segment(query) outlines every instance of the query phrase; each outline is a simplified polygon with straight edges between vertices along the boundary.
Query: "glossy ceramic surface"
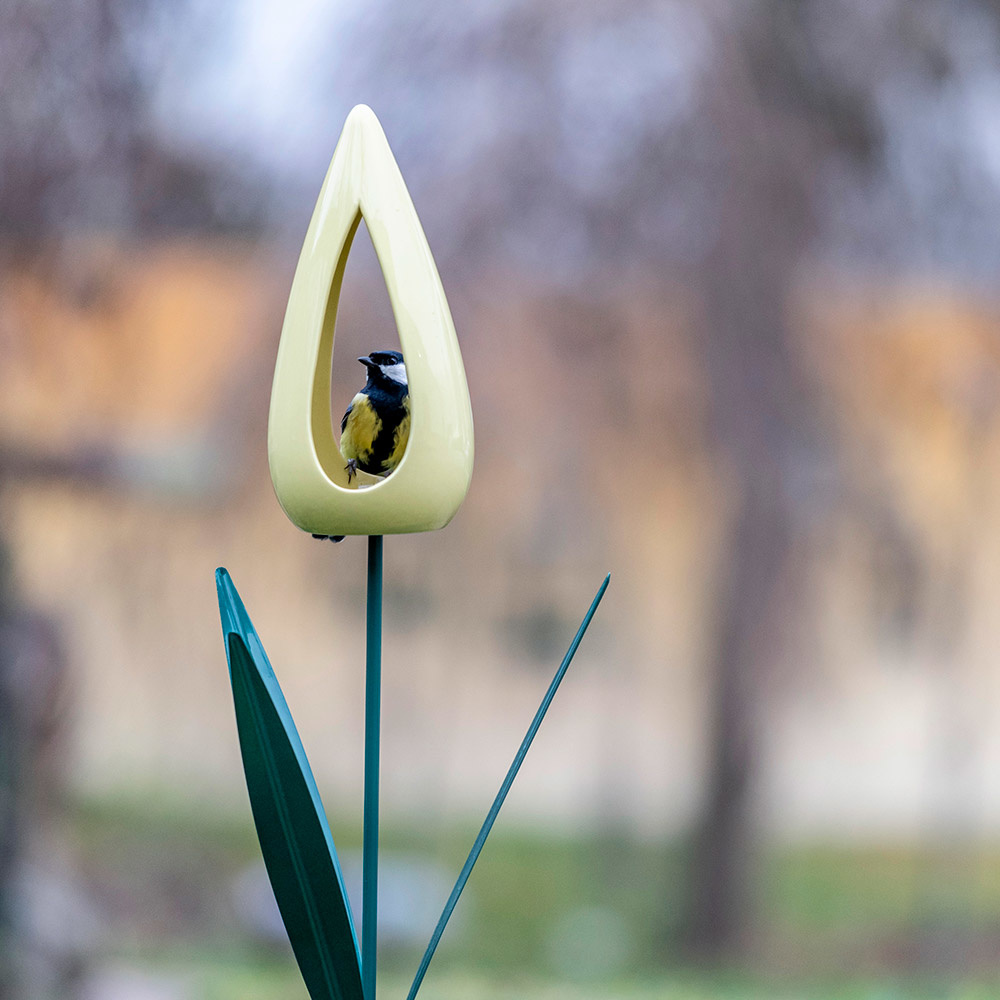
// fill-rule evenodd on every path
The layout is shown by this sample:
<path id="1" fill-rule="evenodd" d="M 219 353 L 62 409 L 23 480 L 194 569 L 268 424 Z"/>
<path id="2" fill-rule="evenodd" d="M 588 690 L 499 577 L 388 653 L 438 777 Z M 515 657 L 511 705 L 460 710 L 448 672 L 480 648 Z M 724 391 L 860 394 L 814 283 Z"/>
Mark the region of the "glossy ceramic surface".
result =
<path id="1" fill-rule="evenodd" d="M 433 530 L 448 524 L 466 495 L 473 467 L 473 420 L 463 362 L 441 280 L 415 210 L 379 122 L 369 107 L 360 105 L 351 110 L 333 156 L 308 229 L 289 296 L 274 375 L 268 430 L 268 451 L 271 476 L 279 502 L 291 520 L 306 532 L 331 535 L 362 534 L 373 535 Z M 350 484 L 334 434 L 330 397 L 330 373 L 334 349 L 336 312 L 347 258 L 360 220 L 364 219 L 383 272 L 407 368 L 411 406 L 410 440 L 399 466 L 384 480 L 361 472 Z"/>

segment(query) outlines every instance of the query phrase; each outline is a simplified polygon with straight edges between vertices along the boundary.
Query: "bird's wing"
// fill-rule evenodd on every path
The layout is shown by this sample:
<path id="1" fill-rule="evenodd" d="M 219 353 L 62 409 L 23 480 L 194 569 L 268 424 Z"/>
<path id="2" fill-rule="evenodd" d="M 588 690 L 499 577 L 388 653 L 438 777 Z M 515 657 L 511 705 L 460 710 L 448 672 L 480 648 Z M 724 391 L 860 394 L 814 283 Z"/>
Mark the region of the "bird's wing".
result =
<path id="1" fill-rule="evenodd" d="M 352 400 L 352 403 L 348 407 L 343 416 L 341 423 L 341 431 L 343 435 L 343 433 L 346 427 L 349 415 L 352 411 L 354 405 Z"/>

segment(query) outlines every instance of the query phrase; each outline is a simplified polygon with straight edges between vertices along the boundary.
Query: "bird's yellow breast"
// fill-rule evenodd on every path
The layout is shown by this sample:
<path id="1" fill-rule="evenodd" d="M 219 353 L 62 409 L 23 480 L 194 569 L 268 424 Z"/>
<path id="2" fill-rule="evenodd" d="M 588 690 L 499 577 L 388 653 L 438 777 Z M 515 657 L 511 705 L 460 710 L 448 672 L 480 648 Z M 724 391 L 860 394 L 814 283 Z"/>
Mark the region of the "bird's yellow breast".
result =
<path id="1" fill-rule="evenodd" d="M 392 419 L 387 427 L 367 395 L 362 392 L 354 397 L 343 428 L 340 445 L 341 452 L 347 460 L 356 460 L 361 467 L 375 465 L 367 470 L 381 475 L 391 471 L 399 464 L 407 445 L 410 429 L 410 407 L 409 396 L 404 397 L 402 409 L 406 411 L 397 425 L 392 428 Z M 380 435 L 391 434 L 391 443 L 387 440 L 379 440 Z"/>
<path id="2" fill-rule="evenodd" d="M 364 393 L 358 393 L 352 401 L 350 412 L 343 430 L 340 445 L 342 454 L 349 460 L 356 460 L 364 464 L 370 458 L 374 442 L 382 425 L 381 420 Z"/>
<path id="3" fill-rule="evenodd" d="M 388 470 L 392 470 L 397 466 L 403 455 L 407 444 L 410 430 L 410 400 L 408 395 L 404 401 L 406 413 L 400 422 L 394 433 L 393 448 L 389 456 L 382 465 Z"/>

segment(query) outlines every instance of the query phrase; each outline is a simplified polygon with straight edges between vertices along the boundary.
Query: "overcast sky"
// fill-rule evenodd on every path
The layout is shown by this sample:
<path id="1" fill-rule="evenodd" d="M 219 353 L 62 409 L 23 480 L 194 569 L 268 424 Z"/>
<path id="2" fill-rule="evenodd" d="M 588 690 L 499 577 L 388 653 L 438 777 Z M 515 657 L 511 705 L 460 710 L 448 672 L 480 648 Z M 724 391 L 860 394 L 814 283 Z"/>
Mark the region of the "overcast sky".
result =
<path id="1" fill-rule="evenodd" d="M 432 235 L 455 232 L 477 212 L 498 230 L 498 247 L 535 269 L 542 263 L 555 274 L 600 268 L 624 252 L 661 259 L 690 259 L 701 253 L 711 219 L 698 157 L 711 162 L 710 136 L 686 123 L 712 59 L 712 36 L 699 4 L 672 2 L 538 8 L 524 0 L 473 0 L 450 9 L 377 0 L 248 0 L 226 3 L 192 0 L 185 18 L 164 21 L 149 55 L 159 68 L 156 109 L 162 131 L 175 145 L 245 164 L 268 177 L 276 214 L 294 230 L 303 228 L 345 117 L 353 103 L 371 103 L 381 120 Z M 894 39 L 891 3 L 874 9 L 838 0 L 836 16 L 820 3 L 814 26 L 818 70 L 871 90 L 885 131 L 884 169 L 865 180 L 843 162 L 832 161 L 824 177 L 830 209 L 828 244 L 843 260 L 957 273 L 992 281 L 1000 262 L 1000 73 L 995 22 L 967 10 L 943 20 L 938 40 L 954 71 L 943 82 L 926 73 L 919 48 Z M 664 134 L 663 159 L 635 173 L 643 141 Z M 622 211 L 621 232 L 614 233 L 614 212 Z"/>

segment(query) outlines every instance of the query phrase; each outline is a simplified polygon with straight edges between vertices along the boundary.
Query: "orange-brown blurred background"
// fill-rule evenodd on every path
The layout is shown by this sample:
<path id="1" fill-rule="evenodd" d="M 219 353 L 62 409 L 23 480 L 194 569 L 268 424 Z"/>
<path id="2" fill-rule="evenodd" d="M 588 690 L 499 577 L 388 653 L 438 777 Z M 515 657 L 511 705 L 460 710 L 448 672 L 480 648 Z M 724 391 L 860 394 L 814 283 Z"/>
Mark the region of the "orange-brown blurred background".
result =
<path id="1" fill-rule="evenodd" d="M 225 564 L 242 592 L 288 696 L 350 868 L 361 803 L 364 543 L 320 544 L 287 523 L 272 494 L 264 449 L 270 379 L 288 286 L 315 197 L 347 111 L 364 101 L 379 115 L 431 242 L 459 331 L 476 421 L 476 469 L 467 502 L 444 532 L 387 539 L 382 808 L 400 914 L 384 931 L 387 989 L 399 992 L 544 688 L 604 572 L 613 584 L 500 819 L 494 863 L 488 847 L 427 997 L 540 996 L 547 983 L 574 982 L 566 996 L 1000 996 L 1000 299 L 1000 6 L 990 0 L 800 0 L 431 4 L 110 0 L 11 0 L 0 15 L 0 996 L 124 1000 L 302 996 L 260 880 L 233 719 L 211 571 Z M 331 410 L 338 416 L 361 381 L 356 355 L 398 343 L 378 263 L 362 229 L 352 253 L 339 315 Z"/>

